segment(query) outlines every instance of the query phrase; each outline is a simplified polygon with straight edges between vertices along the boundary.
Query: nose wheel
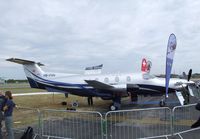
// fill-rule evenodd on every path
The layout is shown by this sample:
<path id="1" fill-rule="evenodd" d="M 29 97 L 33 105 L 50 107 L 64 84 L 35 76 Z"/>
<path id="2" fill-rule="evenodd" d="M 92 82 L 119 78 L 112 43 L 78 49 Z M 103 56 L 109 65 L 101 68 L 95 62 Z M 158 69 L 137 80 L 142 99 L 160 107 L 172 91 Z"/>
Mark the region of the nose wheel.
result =
<path id="1" fill-rule="evenodd" d="M 117 107 L 113 105 L 111 105 L 110 108 L 111 111 L 113 111 L 117 110 Z"/>
<path id="2" fill-rule="evenodd" d="M 116 94 L 114 98 L 113 99 L 113 104 L 108 108 L 112 111 L 119 110 L 121 106 L 121 95 L 120 94 Z"/>

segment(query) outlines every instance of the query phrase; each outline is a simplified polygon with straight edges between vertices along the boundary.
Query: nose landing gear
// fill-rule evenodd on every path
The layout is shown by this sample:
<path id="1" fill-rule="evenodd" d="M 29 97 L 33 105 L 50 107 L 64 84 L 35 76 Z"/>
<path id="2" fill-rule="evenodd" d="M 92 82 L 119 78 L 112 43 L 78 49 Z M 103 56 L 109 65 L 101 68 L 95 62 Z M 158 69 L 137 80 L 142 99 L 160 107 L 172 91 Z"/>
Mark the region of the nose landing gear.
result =
<path id="1" fill-rule="evenodd" d="M 165 107 L 166 105 L 166 103 L 164 99 L 162 99 L 159 103 L 160 108 L 161 107 Z"/>

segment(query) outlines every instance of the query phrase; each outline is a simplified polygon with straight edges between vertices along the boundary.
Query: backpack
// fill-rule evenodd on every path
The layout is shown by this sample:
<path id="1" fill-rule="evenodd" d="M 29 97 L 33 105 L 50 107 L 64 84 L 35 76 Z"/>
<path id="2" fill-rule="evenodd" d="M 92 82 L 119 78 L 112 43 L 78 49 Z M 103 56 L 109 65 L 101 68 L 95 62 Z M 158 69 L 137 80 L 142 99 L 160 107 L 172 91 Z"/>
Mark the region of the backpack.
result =
<path id="1" fill-rule="evenodd" d="M 33 129 L 32 127 L 28 127 L 24 132 L 24 133 L 20 139 L 33 139 L 34 134 Z"/>

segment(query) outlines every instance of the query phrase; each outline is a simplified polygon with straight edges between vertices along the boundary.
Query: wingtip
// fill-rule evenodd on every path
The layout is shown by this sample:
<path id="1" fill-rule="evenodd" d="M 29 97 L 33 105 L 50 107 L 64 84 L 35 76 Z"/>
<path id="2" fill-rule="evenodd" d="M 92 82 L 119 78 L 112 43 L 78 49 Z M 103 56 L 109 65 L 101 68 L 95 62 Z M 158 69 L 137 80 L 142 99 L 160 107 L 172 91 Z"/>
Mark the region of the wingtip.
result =
<path id="1" fill-rule="evenodd" d="M 11 61 L 15 59 L 16 58 L 9 58 L 4 60 L 8 61 Z"/>

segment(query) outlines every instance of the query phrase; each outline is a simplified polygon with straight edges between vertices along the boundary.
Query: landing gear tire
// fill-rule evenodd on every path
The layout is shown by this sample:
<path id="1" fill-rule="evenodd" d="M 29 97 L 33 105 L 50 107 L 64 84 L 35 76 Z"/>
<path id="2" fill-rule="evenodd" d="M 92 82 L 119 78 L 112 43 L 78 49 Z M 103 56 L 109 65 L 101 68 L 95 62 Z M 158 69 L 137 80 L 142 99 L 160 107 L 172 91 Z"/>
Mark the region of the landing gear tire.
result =
<path id="1" fill-rule="evenodd" d="M 117 110 L 117 107 L 113 105 L 111 105 L 110 108 L 111 111 L 113 111 Z"/>
<path id="2" fill-rule="evenodd" d="M 166 106 L 166 102 L 163 100 L 161 100 L 159 104 L 160 107 L 162 107 Z"/>
<path id="3" fill-rule="evenodd" d="M 115 111 L 120 109 L 120 104 L 118 103 L 112 103 L 114 104 L 110 105 L 110 109 L 111 111 Z"/>

